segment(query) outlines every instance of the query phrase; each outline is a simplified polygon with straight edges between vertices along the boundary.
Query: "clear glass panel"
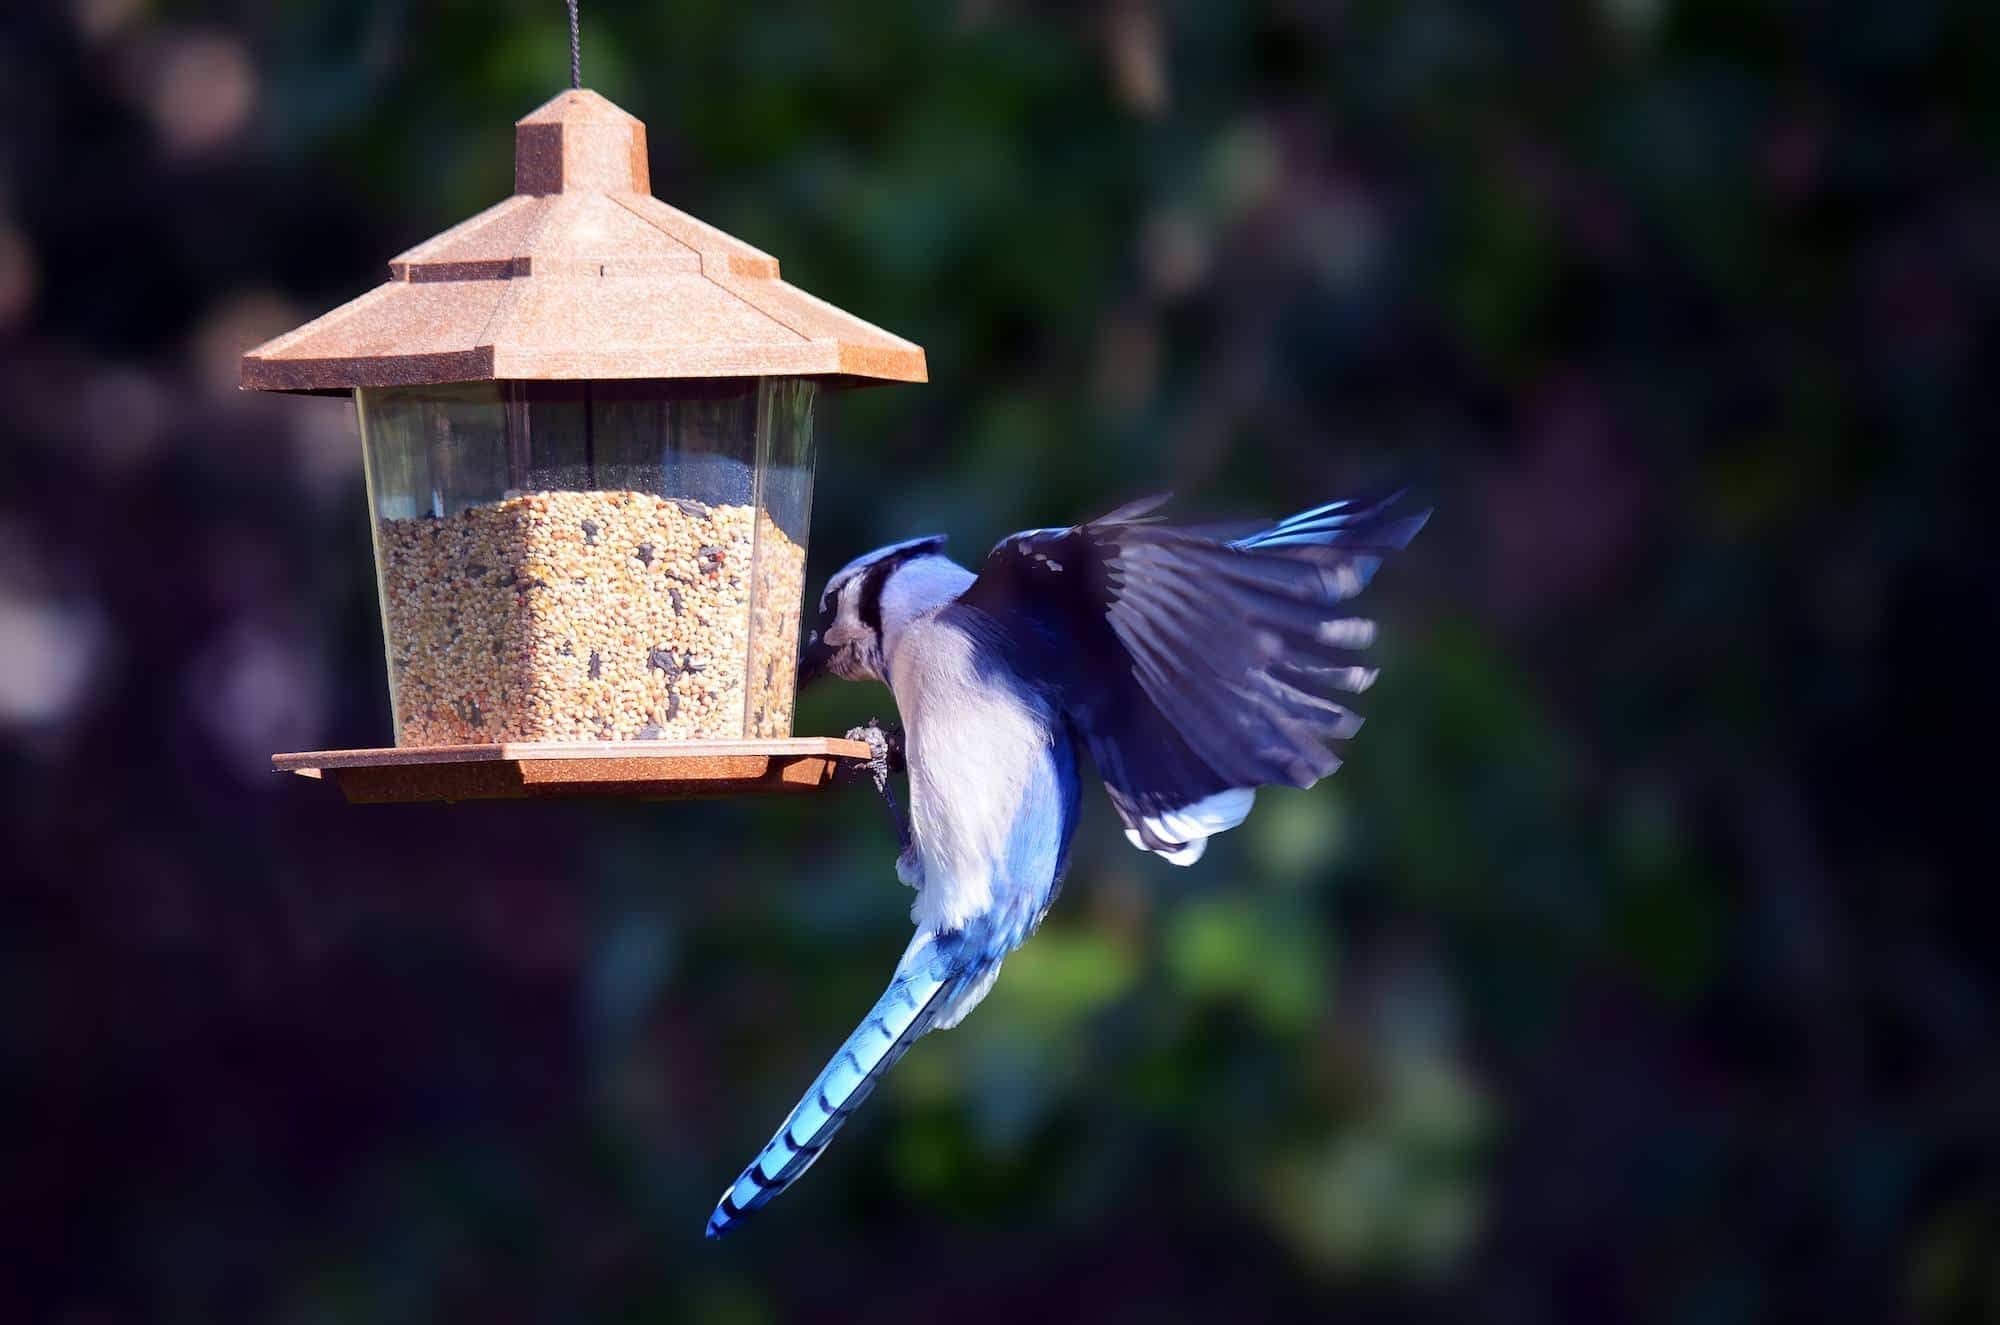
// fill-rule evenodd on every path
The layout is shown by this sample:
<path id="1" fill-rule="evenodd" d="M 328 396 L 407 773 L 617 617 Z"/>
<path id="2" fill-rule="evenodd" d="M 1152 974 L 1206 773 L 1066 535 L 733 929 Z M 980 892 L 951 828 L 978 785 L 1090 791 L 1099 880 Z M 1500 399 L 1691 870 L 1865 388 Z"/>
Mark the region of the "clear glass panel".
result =
<path id="1" fill-rule="evenodd" d="M 765 379 L 760 386 L 753 602 L 745 731 L 755 737 L 782 737 L 791 735 L 813 471 L 813 412 L 817 385 L 807 379 Z"/>
<path id="2" fill-rule="evenodd" d="M 811 473 L 811 383 L 730 380 L 709 382 L 508 383 L 358 390 L 392 701 L 400 745 L 552 740 L 716 739 L 789 734 Z"/>

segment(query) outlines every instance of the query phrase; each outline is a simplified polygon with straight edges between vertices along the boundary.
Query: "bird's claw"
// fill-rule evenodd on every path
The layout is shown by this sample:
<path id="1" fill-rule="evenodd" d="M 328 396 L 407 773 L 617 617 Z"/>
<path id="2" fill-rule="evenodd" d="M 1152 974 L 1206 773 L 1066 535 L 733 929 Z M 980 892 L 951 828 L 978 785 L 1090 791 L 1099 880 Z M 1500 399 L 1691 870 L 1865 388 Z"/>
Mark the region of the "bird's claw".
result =
<path id="1" fill-rule="evenodd" d="M 913 843 L 910 828 L 890 788 L 889 779 L 894 772 L 906 767 L 902 733 L 898 730 L 884 728 L 877 719 L 871 718 L 867 724 L 849 730 L 846 734 L 847 739 L 867 744 L 872 756 L 858 767 L 867 771 L 889 810 L 896 830 L 900 850 L 907 855 Z"/>
<path id="2" fill-rule="evenodd" d="M 899 729 L 883 727 L 879 720 L 871 717 L 866 725 L 848 730 L 845 737 L 868 745 L 871 751 L 871 758 L 865 765 L 874 776 L 879 786 L 885 784 L 889 775 L 905 767 L 903 734 Z"/>

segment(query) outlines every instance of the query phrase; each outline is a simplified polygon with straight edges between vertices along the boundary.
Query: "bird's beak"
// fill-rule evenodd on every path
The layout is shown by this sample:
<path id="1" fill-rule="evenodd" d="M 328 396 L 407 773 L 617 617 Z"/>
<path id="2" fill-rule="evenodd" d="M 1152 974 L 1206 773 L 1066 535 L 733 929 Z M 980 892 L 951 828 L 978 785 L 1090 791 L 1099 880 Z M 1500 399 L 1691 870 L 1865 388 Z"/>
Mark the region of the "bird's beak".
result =
<path id="1" fill-rule="evenodd" d="M 800 654 L 797 672 L 796 686 L 801 688 L 827 674 L 834 651 L 821 640 L 819 632 L 810 632 Z"/>

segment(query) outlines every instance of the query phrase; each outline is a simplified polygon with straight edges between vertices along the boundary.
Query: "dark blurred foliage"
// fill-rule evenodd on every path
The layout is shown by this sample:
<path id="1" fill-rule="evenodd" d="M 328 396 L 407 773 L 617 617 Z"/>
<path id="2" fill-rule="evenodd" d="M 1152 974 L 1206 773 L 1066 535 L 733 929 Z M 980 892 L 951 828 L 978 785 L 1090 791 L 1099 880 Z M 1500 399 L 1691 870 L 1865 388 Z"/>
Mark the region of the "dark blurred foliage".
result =
<path id="1" fill-rule="evenodd" d="M 0 971 L 6 1318 L 108 1321 L 997 1319 L 2000 1320 L 2000 1065 L 1993 885 L 1995 289 L 2000 272 L 2000 10 L 1989 4 L 1645 0 L 1397 4 L 623 3 L 584 4 L 586 81 L 649 122 L 656 192 L 780 256 L 793 281 L 927 346 L 933 384 L 846 396 L 825 421 L 813 574 L 883 540 L 944 528 L 969 557 L 1012 528 L 1068 522 L 1160 485 L 1204 516 L 1279 511 L 1399 472 L 1424 478 L 1440 514 L 1371 592 L 1385 669 L 1345 771 L 1310 793 L 1273 792 L 1191 872 L 1131 853 L 1094 796 L 1068 894 L 966 1027 L 922 1043 L 808 1179 L 735 1241 L 701 1243 L 708 1206 L 880 987 L 908 931 L 885 820 L 862 788 L 786 804 L 348 808 L 328 789 L 266 772 L 271 750 L 380 743 L 389 732 L 356 446 L 344 403 L 237 394 L 240 350 L 380 280 L 385 259 L 507 191 L 512 122 L 564 85 L 564 15 L 555 1 L 208 3 L 13 4 L 0 22 L 0 758 L 6 873 Z M 812 692 L 798 727 L 825 732 L 890 709 L 885 692 Z"/>

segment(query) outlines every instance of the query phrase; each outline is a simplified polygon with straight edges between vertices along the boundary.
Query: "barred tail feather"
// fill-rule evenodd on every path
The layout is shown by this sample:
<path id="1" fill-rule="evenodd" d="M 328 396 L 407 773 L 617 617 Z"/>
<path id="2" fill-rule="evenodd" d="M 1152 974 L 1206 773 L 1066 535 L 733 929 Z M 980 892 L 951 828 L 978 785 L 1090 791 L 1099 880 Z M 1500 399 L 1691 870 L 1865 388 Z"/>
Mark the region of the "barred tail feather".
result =
<path id="1" fill-rule="evenodd" d="M 929 940 L 926 935 L 913 945 L 885 993 L 808 1089 L 768 1144 L 725 1192 L 705 1228 L 708 1239 L 719 1238 L 786 1189 L 810 1167 L 853 1110 L 864 1101 L 882 1075 L 899 1060 L 948 1007 L 962 979 L 941 962 L 912 960 Z"/>

